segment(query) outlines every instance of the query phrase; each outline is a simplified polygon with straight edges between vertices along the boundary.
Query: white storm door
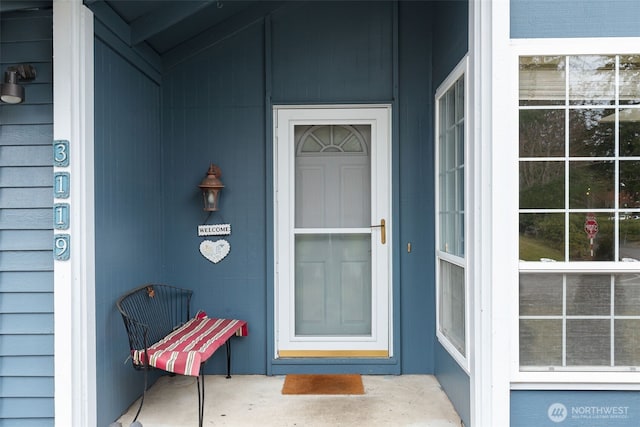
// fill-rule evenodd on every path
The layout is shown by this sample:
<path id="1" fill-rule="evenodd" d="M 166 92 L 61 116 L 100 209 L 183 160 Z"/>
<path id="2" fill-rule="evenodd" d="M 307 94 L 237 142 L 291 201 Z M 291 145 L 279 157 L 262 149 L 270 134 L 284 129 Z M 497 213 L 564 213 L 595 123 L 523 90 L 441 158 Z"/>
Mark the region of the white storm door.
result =
<path id="1" fill-rule="evenodd" d="M 391 255 L 390 106 L 370 107 L 278 107 L 274 108 L 275 146 L 276 308 L 276 357 L 390 357 Z"/>

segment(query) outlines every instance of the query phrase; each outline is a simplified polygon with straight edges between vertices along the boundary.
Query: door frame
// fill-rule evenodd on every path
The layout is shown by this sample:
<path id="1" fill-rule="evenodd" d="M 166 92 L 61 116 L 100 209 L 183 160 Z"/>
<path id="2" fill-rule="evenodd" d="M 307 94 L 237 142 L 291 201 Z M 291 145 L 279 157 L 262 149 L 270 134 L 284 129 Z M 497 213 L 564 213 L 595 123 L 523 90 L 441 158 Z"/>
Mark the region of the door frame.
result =
<path id="1" fill-rule="evenodd" d="M 285 111 L 315 110 L 321 117 L 317 120 L 319 124 L 331 121 L 339 124 L 340 116 L 347 114 L 345 124 L 366 121 L 373 124 L 383 120 L 385 127 L 378 133 L 383 135 L 387 142 L 383 156 L 372 152 L 372 176 L 376 169 L 386 170 L 387 175 L 383 182 L 372 183 L 372 188 L 384 187 L 383 191 L 388 195 L 382 209 L 386 222 L 386 267 L 380 270 L 373 264 L 373 273 L 380 276 L 385 285 L 382 291 L 378 290 L 379 300 L 373 302 L 373 310 L 383 313 L 384 321 L 373 327 L 372 335 L 383 336 L 384 348 L 375 347 L 377 351 L 363 351 L 369 344 L 362 345 L 363 339 L 353 341 L 361 345 L 356 345 L 352 351 L 307 351 L 315 346 L 313 340 L 308 346 L 304 339 L 295 341 L 302 344 L 300 353 L 306 359 L 316 357 L 333 358 L 378 358 L 389 361 L 393 358 L 394 334 L 394 307 L 393 264 L 394 259 L 393 240 L 393 199 L 394 195 L 393 176 L 393 126 L 392 104 L 321 105 L 272 105 L 273 141 L 273 218 L 274 230 L 273 239 L 274 261 L 273 270 L 274 290 L 273 323 L 274 327 L 273 342 L 273 355 L 274 360 L 292 357 L 297 351 L 290 352 L 283 356 L 279 353 L 279 335 L 283 322 L 279 319 L 281 306 L 290 305 L 289 287 L 283 290 L 279 283 L 279 274 L 287 274 L 290 278 L 293 264 L 288 262 L 293 256 L 285 254 L 280 255 L 281 263 L 279 259 L 279 241 L 286 238 L 290 243 L 290 237 L 286 236 L 292 228 L 294 203 L 292 195 L 279 197 L 278 186 L 278 178 L 283 173 L 287 178 L 293 174 L 291 170 L 293 151 L 288 149 L 286 153 L 278 152 L 278 137 L 281 132 L 278 128 L 278 113 Z M 372 198 L 372 208 L 378 202 L 374 192 Z M 282 211 L 286 211 L 287 220 L 280 221 Z M 356 119 L 348 115 L 356 111 L 360 118 Z M 376 137 L 372 128 L 372 148 Z M 291 332 L 288 325 L 284 329 L 290 336 Z M 292 244 L 288 244 L 288 254 L 292 251 Z M 362 112 L 370 113 L 365 120 Z M 373 235 L 380 234 L 375 229 Z M 301 117 L 300 120 L 312 121 Z"/>

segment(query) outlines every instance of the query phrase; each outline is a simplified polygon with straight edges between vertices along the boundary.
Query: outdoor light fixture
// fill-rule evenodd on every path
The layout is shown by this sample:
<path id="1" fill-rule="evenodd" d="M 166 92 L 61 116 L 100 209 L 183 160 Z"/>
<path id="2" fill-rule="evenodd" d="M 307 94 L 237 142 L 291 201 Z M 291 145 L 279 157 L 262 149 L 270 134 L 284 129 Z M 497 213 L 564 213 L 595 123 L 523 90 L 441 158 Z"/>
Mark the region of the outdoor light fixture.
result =
<path id="1" fill-rule="evenodd" d="M 5 103 L 16 104 L 21 103 L 25 100 L 24 87 L 18 84 L 19 81 L 30 81 L 35 79 L 36 75 L 36 70 L 31 64 L 21 64 L 19 65 L 7 67 L 4 77 L 4 82 L 0 86 L 0 100 Z"/>
<path id="2" fill-rule="evenodd" d="M 206 176 L 199 185 L 202 191 L 204 206 L 204 211 L 217 211 L 219 207 L 219 197 L 220 191 L 224 186 L 220 179 L 221 171 L 218 166 L 211 163 Z"/>

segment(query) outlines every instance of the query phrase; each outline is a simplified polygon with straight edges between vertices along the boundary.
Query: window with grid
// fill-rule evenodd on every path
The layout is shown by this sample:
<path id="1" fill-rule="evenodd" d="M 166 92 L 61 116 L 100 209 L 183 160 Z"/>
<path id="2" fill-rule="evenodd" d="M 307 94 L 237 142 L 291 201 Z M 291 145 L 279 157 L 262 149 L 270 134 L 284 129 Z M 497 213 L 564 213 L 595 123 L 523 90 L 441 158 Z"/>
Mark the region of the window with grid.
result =
<path id="1" fill-rule="evenodd" d="M 436 92 L 437 155 L 438 161 L 436 165 L 437 185 L 437 245 L 436 249 L 437 263 L 437 335 L 443 345 L 464 368 L 467 364 L 467 295 L 465 249 L 465 134 L 465 80 L 466 58 L 451 74 Z"/>
<path id="2" fill-rule="evenodd" d="M 523 56 L 519 58 L 519 253 L 520 261 L 519 309 L 520 319 L 519 340 L 521 369 L 626 369 L 640 365 L 640 248 L 640 55 L 576 55 L 572 56 Z"/>

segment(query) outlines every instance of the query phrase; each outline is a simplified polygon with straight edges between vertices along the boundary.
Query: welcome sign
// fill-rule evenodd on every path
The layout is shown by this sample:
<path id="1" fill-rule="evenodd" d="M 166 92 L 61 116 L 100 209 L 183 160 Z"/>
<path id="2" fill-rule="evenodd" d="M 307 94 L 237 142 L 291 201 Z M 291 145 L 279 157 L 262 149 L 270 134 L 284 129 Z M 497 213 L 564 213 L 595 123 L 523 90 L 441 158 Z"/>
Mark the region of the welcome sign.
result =
<path id="1" fill-rule="evenodd" d="M 205 236 L 226 235 L 231 235 L 231 224 L 213 224 L 211 225 L 198 225 L 198 236 Z"/>

